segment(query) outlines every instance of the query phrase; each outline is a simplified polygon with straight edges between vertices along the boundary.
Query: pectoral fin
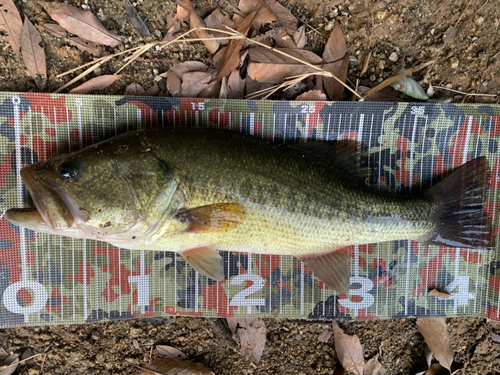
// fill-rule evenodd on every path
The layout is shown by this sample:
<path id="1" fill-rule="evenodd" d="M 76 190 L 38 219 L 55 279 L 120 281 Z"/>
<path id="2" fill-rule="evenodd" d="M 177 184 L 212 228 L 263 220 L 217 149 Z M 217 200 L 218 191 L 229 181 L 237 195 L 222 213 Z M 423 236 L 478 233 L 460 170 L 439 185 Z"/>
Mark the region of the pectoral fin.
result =
<path id="1" fill-rule="evenodd" d="M 179 254 L 186 260 L 186 262 L 190 265 L 198 272 L 208 277 L 217 281 L 224 279 L 223 264 L 222 258 L 215 249 L 207 247 L 200 247 L 180 252 Z"/>
<path id="2" fill-rule="evenodd" d="M 243 222 L 246 210 L 243 205 L 236 203 L 221 203 L 198 207 L 192 209 L 180 211 L 176 216 L 179 221 L 188 223 L 187 232 L 195 233 L 208 232 L 220 232 L 233 229 Z"/>
<path id="3" fill-rule="evenodd" d="M 340 293 L 347 291 L 350 285 L 349 276 L 350 272 L 349 261 L 349 251 L 347 247 L 346 247 L 327 253 L 311 255 L 306 255 L 298 257 L 306 264 L 306 266 L 310 269 L 325 283 L 331 288 Z"/>

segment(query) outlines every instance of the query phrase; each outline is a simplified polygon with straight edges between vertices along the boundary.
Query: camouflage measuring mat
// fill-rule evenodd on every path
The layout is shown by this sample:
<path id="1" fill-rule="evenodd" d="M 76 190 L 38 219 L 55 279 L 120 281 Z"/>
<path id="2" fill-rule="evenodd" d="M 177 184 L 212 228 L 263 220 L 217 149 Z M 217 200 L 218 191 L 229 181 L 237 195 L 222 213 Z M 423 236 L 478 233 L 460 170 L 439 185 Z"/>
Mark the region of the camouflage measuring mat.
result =
<path id="1" fill-rule="evenodd" d="M 162 251 L 132 251 L 115 248 L 104 243 L 40 234 L 9 224 L 3 216 L 7 208 L 30 206 L 29 196 L 19 177 L 20 168 L 24 165 L 48 159 L 55 155 L 75 150 L 128 130 L 160 126 L 200 126 L 228 128 L 279 142 L 287 141 L 353 139 L 360 141 L 369 149 L 369 165 L 374 169 L 369 183 L 380 189 L 389 188 L 405 193 L 428 188 L 454 168 L 481 155 L 486 155 L 492 171 L 486 211 L 495 222 L 495 236 L 499 230 L 497 219 L 499 204 L 497 198 L 500 187 L 500 106 L 417 103 L 304 102 L 244 101 L 162 98 L 0 93 L 0 264 L 0 326 L 80 323 L 175 314 L 198 316 L 250 316 L 331 319 L 383 319 L 417 316 L 485 316 L 499 321 L 500 261 L 497 251 L 483 251 L 422 245 L 410 240 L 351 247 L 351 288 L 347 293 L 338 295 L 323 284 L 298 260 L 291 257 L 223 252 L 225 279 L 218 283 L 196 273 L 177 255 Z M 433 289 L 448 293 L 450 298 L 432 297 L 427 293 Z"/>

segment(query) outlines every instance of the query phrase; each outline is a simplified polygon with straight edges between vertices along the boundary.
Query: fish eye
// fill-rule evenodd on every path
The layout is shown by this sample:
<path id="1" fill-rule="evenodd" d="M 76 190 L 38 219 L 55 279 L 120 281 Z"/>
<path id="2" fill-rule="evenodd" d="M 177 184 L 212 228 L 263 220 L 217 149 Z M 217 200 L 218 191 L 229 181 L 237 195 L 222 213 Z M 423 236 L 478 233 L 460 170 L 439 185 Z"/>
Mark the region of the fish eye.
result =
<path id="1" fill-rule="evenodd" d="M 80 165 L 78 162 L 74 161 L 69 161 L 62 163 L 59 167 L 59 174 L 61 178 L 67 181 L 72 181 L 76 179 L 77 178 L 80 171 Z"/>

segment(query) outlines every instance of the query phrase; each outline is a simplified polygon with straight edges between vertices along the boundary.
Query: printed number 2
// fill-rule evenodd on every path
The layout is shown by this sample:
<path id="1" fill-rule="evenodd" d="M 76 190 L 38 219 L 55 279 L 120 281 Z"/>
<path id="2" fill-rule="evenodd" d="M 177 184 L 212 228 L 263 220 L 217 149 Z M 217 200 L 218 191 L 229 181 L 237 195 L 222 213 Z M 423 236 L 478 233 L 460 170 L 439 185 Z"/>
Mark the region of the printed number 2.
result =
<path id="1" fill-rule="evenodd" d="M 265 298 L 246 298 L 256 292 L 260 290 L 265 286 L 265 282 L 261 276 L 252 274 L 243 274 L 235 277 L 231 280 L 230 285 L 240 285 L 246 281 L 251 281 L 254 283 L 250 287 L 245 289 L 238 293 L 232 298 L 230 302 L 230 306 L 260 306 L 265 305 Z"/>
<path id="2" fill-rule="evenodd" d="M 302 105 L 301 108 L 301 113 L 306 113 L 304 114 L 310 113 L 314 113 L 315 111 L 315 106 L 313 105 Z"/>
<path id="3" fill-rule="evenodd" d="M 204 102 L 200 102 L 196 103 L 197 102 L 191 102 L 192 108 L 192 110 L 199 110 L 201 111 L 205 109 L 204 106 Z"/>

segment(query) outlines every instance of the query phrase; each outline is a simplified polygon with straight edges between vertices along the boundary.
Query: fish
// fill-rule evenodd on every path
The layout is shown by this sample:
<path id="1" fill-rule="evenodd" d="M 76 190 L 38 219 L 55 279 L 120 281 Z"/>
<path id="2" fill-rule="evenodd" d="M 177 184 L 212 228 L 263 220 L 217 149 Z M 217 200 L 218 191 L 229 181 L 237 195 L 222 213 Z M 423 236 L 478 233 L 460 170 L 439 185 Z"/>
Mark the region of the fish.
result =
<path id="1" fill-rule="evenodd" d="M 220 251 L 230 251 L 293 256 L 299 259 L 327 285 L 340 293 L 349 289 L 349 246 L 397 240 L 412 240 L 427 244 L 485 250 L 493 248 L 492 224 L 485 211 L 485 197 L 488 190 L 489 166 L 486 157 L 476 158 L 459 167 L 430 189 L 414 194 L 392 194 L 366 185 L 371 172 L 362 162 L 362 146 L 353 140 L 319 141 L 287 145 L 277 145 L 254 136 L 222 129 L 172 127 L 129 132 L 77 151 L 23 167 L 19 173 L 33 200 L 35 208 L 11 208 L 4 214 L 10 223 L 36 231 L 70 237 L 103 241 L 119 248 L 176 252 L 198 272 L 214 280 L 222 280 L 224 276 Z"/>

